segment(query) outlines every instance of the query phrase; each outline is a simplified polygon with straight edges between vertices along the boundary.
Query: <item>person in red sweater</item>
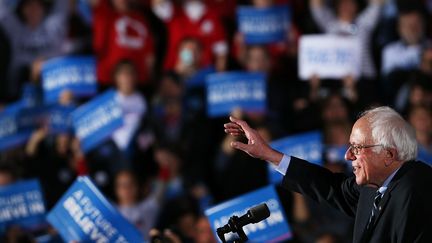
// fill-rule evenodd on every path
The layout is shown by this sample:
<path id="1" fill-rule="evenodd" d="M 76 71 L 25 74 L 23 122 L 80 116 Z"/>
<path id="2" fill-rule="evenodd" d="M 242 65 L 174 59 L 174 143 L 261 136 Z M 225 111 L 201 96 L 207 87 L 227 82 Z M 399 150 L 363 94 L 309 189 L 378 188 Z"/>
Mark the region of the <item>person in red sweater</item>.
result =
<path id="1" fill-rule="evenodd" d="M 167 23 L 168 33 L 168 50 L 164 66 L 165 70 L 170 70 L 175 67 L 179 45 L 184 38 L 194 38 L 198 40 L 202 43 L 203 50 L 203 56 L 201 60 L 201 68 L 215 63 L 216 70 L 223 71 L 226 67 L 227 54 L 228 50 L 226 39 L 226 34 L 218 15 L 209 9 L 205 3 L 199 0 L 183 0 L 182 8 L 179 14 L 175 15 L 171 21 Z"/>
<path id="2" fill-rule="evenodd" d="M 112 71 L 115 65 L 121 60 L 128 60 L 135 64 L 139 72 L 138 77 L 140 86 L 144 86 L 150 82 L 154 59 L 154 51 L 152 35 L 149 30 L 148 24 L 140 12 L 133 10 L 131 6 L 131 0 L 92 0 L 94 17 L 93 22 L 93 34 L 94 32 L 93 46 L 97 59 L 97 76 L 99 81 L 102 86 L 108 86 L 112 85 L 111 78 Z"/>

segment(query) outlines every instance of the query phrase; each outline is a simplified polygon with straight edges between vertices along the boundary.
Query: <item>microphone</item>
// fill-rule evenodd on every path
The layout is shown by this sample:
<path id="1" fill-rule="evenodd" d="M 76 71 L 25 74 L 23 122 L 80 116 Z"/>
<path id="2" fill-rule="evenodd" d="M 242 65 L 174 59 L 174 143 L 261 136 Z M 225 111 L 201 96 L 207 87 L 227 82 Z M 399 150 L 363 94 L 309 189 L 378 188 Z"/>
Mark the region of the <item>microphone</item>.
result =
<path id="1" fill-rule="evenodd" d="M 234 216 L 231 217 L 226 225 L 217 229 L 217 233 L 222 242 L 225 242 L 224 234 L 231 233 L 229 232 L 237 233 L 243 241 L 247 241 L 247 237 L 242 228 L 246 225 L 253 223 L 254 224 L 259 222 L 269 217 L 270 215 L 270 211 L 268 207 L 265 203 L 256 206 L 249 209 L 244 215 L 240 217 Z"/>

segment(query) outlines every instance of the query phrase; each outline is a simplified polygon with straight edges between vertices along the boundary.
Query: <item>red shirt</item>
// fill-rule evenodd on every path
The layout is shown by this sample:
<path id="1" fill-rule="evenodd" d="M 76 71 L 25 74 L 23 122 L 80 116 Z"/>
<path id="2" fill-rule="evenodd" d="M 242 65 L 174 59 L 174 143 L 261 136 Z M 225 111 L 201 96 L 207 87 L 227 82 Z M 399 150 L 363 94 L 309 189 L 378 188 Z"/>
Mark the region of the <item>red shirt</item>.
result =
<path id="1" fill-rule="evenodd" d="M 117 63 L 123 59 L 127 59 L 131 61 L 136 65 L 138 72 L 138 77 L 140 84 L 145 84 L 148 80 L 148 65 L 145 58 L 153 55 L 154 49 L 153 44 L 153 40 L 146 21 L 142 15 L 138 12 L 132 11 L 125 13 L 120 13 L 116 11 L 109 4 L 107 0 L 102 0 L 100 4 L 94 8 L 93 32 L 94 34 L 93 45 L 97 58 L 97 76 L 100 83 L 107 85 L 112 84 L 112 80 L 111 76 L 113 69 Z"/>
<path id="2" fill-rule="evenodd" d="M 225 31 L 218 16 L 207 8 L 207 9 L 201 18 L 196 21 L 192 21 L 183 11 L 179 11 L 169 23 L 167 23 L 168 35 L 168 48 L 165 60 L 164 68 L 167 70 L 173 69 L 176 63 L 179 45 L 184 38 L 189 37 L 198 39 L 201 43 L 203 48 L 202 53 L 203 53 L 201 66 L 205 66 L 211 64 L 213 61 L 213 50 L 218 43 L 225 43 Z"/>

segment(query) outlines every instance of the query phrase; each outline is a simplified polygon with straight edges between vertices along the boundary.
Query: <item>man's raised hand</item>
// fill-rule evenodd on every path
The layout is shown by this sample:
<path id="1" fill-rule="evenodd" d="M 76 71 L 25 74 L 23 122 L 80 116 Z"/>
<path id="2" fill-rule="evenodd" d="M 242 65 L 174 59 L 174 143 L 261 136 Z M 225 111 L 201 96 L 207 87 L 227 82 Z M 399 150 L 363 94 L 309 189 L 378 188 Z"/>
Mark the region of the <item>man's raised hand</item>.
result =
<path id="1" fill-rule="evenodd" d="M 284 155 L 272 149 L 264 140 L 257 131 L 249 127 L 249 125 L 244 121 L 230 116 L 230 122 L 225 124 L 224 123 L 225 133 L 235 136 L 245 136 L 248 140 L 247 144 L 237 141 L 231 143 L 231 146 L 236 149 L 242 150 L 251 156 L 257 158 L 271 162 L 273 164 L 278 165 Z"/>

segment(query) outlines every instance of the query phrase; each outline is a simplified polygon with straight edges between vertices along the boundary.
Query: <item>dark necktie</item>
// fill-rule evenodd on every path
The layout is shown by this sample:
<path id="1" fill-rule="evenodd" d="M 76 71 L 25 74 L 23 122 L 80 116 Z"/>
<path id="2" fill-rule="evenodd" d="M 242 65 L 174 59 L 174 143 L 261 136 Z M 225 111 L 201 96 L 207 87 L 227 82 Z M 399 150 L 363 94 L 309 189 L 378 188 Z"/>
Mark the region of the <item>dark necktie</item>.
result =
<path id="1" fill-rule="evenodd" d="M 366 230 L 370 230 L 370 229 L 374 224 L 377 216 L 380 209 L 378 205 L 381 200 L 382 196 L 382 193 L 378 190 L 375 195 L 373 205 L 372 211 L 367 225 Z"/>

